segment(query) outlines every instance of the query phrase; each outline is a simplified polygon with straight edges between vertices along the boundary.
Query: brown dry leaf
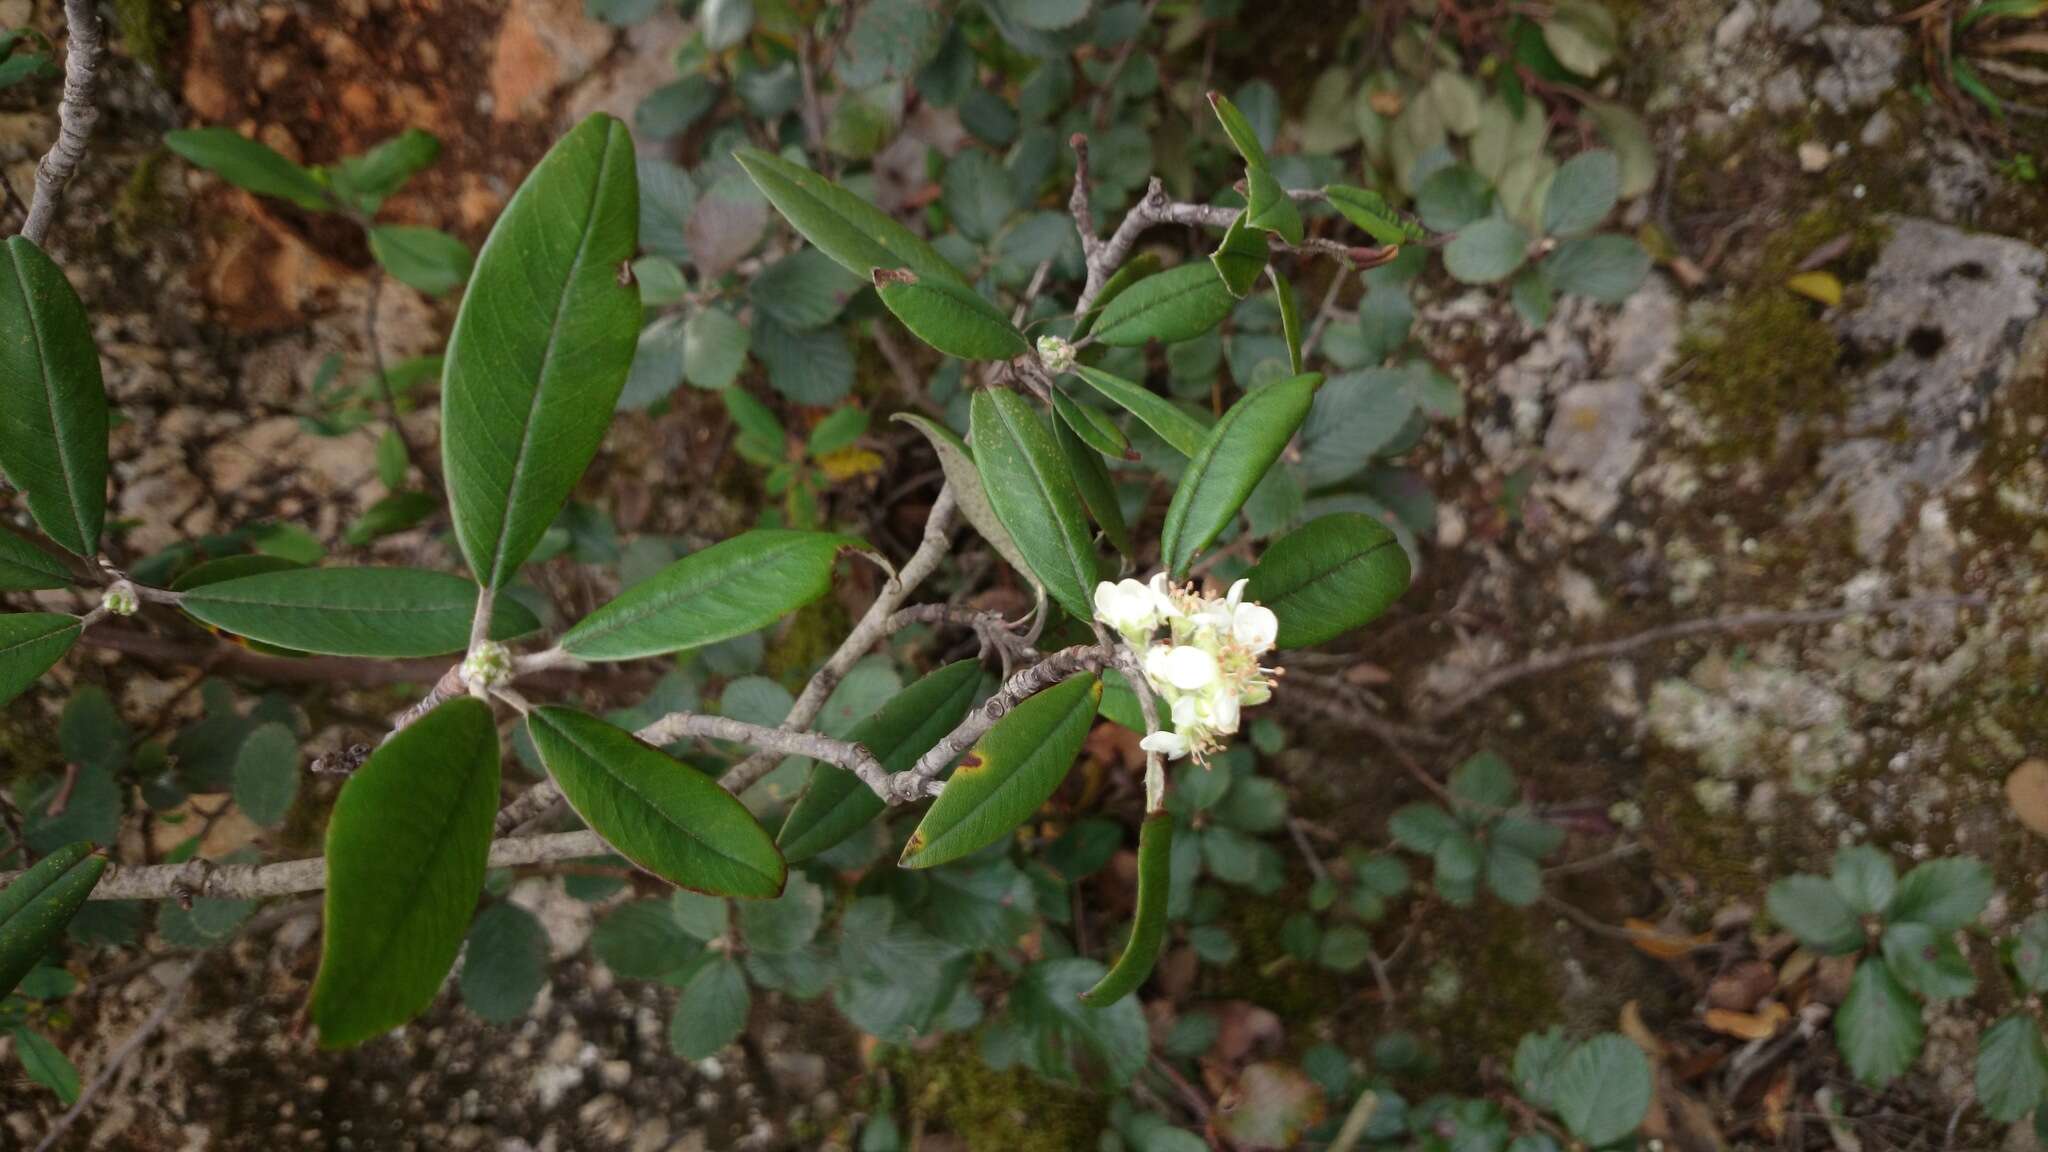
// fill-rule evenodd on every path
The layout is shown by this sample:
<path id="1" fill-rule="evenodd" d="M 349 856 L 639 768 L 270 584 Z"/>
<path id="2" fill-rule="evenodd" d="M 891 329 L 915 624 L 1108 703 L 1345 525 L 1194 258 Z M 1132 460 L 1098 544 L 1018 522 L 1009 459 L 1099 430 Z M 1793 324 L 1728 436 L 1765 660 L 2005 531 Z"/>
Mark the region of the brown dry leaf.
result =
<path id="1" fill-rule="evenodd" d="M 2008 802 L 2019 821 L 2037 835 L 2048 836 L 2048 760 L 2030 759 L 2019 764 L 2006 779 L 2006 794 Z"/>
<path id="2" fill-rule="evenodd" d="M 1710 1008 L 1740 1012 L 1748 1012 L 1779 986 L 1778 974 L 1767 964 L 1758 960 L 1747 960 L 1736 965 L 1710 982 L 1706 995 L 1706 1002 Z"/>
<path id="3" fill-rule="evenodd" d="M 1618 1030 L 1640 1048 L 1654 1061 L 1661 1061 L 1666 1054 L 1666 1046 L 1651 1031 L 1643 1021 L 1638 1001 L 1630 1000 L 1623 1005 L 1618 1017 Z"/>
<path id="4" fill-rule="evenodd" d="M 1296 1147 L 1303 1133 L 1321 1121 L 1326 1111 L 1323 1090 L 1290 1063 L 1259 1063 L 1246 1068 L 1235 1084 L 1219 1097 L 1213 1122 L 1216 1132 L 1237 1148 L 1276 1151 Z"/>
<path id="5" fill-rule="evenodd" d="M 1747 1041 L 1762 1040 L 1774 1035 L 1789 1017 L 1789 1013 L 1781 1003 L 1769 1002 L 1759 1012 L 1749 1013 L 1718 1009 L 1707 1009 L 1704 1018 L 1705 1025 L 1712 1031 Z"/>
<path id="6" fill-rule="evenodd" d="M 1791 1068 L 1784 1068 L 1778 1073 L 1763 1096 L 1760 1126 L 1773 1142 L 1781 1140 L 1785 1133 L 1789 1105 L 1793 1094 L 1794 1080 Z"/>
<path id="7" fill-rule="evenodd" d="M 1847 995 L 1856 965 L 1856 956 L 1826 956 L 1818 961 L 1818 973 L 1814 993 L 1816 998 L 1829 1005 L 1840 1005 Z"/>
<path id="8" fill-rule="evenodd" d="M 1687 955 L 1712 943 L 1712 937 L 1706 934 L 1678 935 L 1667 933 L 1651 922 L 1636 918 L 1629 918 L 1623 922 L 1631 935 L 1631 942 L 1639 951 L 1661 960 L 1673 960 Z"/>
<path id="9" fill-rule="evenodd" d="M 1789 988 L 1798 983 L 1814 969 L 1820 957 L 1805 949 L 1799 949 L 1792 954 L 1778 970 L 1777 988 Z"/>
<path id="10" fill-rule="evenodd" d="M 1211 1053 L 1216 1059 L 1232 1063 L 1242 1061 L 1256 1050 L 1276 1050 L 1284 1036 L 1284 1028 L 1278 1017 L 1271 1011 L 1243 1000 L 1225 1002 L 1219 1009 L 1219 1032 Z"/>
<path id="11" fill-rule="evenodd" d="M 1667 1082 L 1661 1087 L 1659 1095 L 1668 1116 L 1670 1131 L 1669 1141 L 1683 1152 L 1724 1152 L 1726 1142 L 1715 1120 L 1712 1109 L 1704 1100 L 1678 1089 Z"/>

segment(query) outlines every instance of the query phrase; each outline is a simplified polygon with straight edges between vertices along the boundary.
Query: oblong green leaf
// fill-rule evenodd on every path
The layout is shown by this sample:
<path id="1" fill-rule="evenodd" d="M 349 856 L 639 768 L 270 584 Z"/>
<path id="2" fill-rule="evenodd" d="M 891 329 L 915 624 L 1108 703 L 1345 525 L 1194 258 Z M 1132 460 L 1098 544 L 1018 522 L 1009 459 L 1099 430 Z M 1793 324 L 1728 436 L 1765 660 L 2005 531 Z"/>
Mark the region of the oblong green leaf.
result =
<path id="1" fill-rule="evenodd" d="M 207 584 L 184 593 L 180 605 L 196 619 L 233 634 L 298 652 L 373 658 L 425 657 L 465 651 L 479 591 L 475 584 L 452 574 L 414 569 L 362 567 L 277 570 Z M 494 603 L 491 636 L 501 641 L 536 631 L 541 624 L 531 611 L 512 597 L 501 597 Z"/>
<path id="2" fill-rule="evenodd" d="M 1148 814 L 1141 827 L 1138 855 L 1137 899 L 1130 936 L 1116 963 L 1093 988 L 1081 994 L 1082 1001 L 1092 1007 L 1104 1008 L 1119 1001 L 1143 983 L 1156 964 L 1164 939 L 1171 882 L 1171 846 L 1174 818 L 1169 812 Z"/>
<path id="3" fill-rule="evenodd" d="M 981 666 L 977 660 L 964 660 L 941 667 L 907 687 L 853 729 L 847 738 L 864 747 L 891 773 L 904 771 L 964 719 L 976 696 L 981 680 Z M 803 861 L 831 849 L 869 823 L 885 809 L 885 802 L 854 774 L 833 764 L 814 763 L 808 785 L 782 826 L 776 840 L 788 862 Z"/>
<path id="4" fill-rule="evenodd" d="M 32 543 L 4 530 L 0 530 L 0 591 L 43 589 L 64 587 L 71 582 L 70 573 L 63 563 Z"/>
<path id="5" fill-rule="evenodd" d="M 555 144 L 513 195 L 479 254 L 446 350 L 443 392 L 443 462 L 457 542 L 480 584 L 505 585 L 546 531 L 602 441 L 634 357 L 643 313 L 636 288 L 619 270 L 635 255 L 638 224 L 637 180 L 632 143 L 624 125 L 607 115 L 593 114 Z"/>
<path id="6" fill-rule="evenodd" d="M 2018 1121 L 2048 1098 L 2048 1046 L 2044 1046 L 2040 1026 L 2024 1012 L 2016 1012 L 2001 1019 L 1981 1036 L 1975 1074 L 1977 1096 L 1988 1114 L 1999 1123 Z"/>
<path id="7" fill-rule="evenodd" d="M 1406 589 L 1411 578 L 1409 558 L 1391 530 L 1374 518 L 1360 513 L 1335 513 L 1318 518 L 1271 542 L 1247 575 L 1246 598 L 1270 608 L 1278 617 L 1277 647 L 1296 648 L 1317 645 L 1378 618 Z"/>
<path id="8" fill-rule="evenodd" d="M 923 416 L 912 413 L 899 413 L 891 418 L 910 425 L 922 433 L 933 448 L 962 515 L 1013 569 L 1036 584 L 1036 579 L 1008 530 L 1004 527 L 990 502 L 968 445 L 949 429 Z"/>
<path id="9" fill-rule="evenodd" d="M 1422 241 L 1424 234 L 1420 227 L 1394 209 L 1379 193 L 1363 188 L 1346 185 L 1329 185 L 1324 190 L 1325 199 L 1349 221 L 1383 245 L 1392 246 Z"/>
<path id="10" fill-rule="evenodd" d="M 409 1021 L 432 1001 L 460 949 L 482 888 L 499 794 L 500 762 L 498 734 L 488 704 L 463 696 L 443 704 L 394 734 L 344 784 L 329 821 L 326 836 L 327 887 L 321 960 L 310 1010 L 323 1048 L 350 1047 Z"/>
<path id="11" fill-rule="evenodd" d="M 163 138 L 168 150 L 248 191 L 285 200 L 312 211 L 331 211 L 335 206 L 326 187 L 312 173 L 266 145 L 222 126 L 169 132 Z"/>
<path id="12" fill-rule="evenodd" d="M 1886 962 L 1876 957 L 1865 957 L 1857 966 L 1848 992 L 1835 1017 L 1836 1041 L 1851 1071 L 1865 1084 L 1880 1088 L 1911 1067 L 1920 1050 L 1924 1035 L 1920 1006 L 1893 976 Z"/>
<path id="13" fill-rule="evenodd" d="M 1133 284 L 1158 272 L 1162 262 L 1157 252 L 1145 251 L 1129 259 L 1107 279 L 1088 310 L 1077 321 L 1072 338 L 1076 343 L 1088 335 L 1104 307 Z"/>
<path id="14" fill-rule="evenodd" d="M 922 280 L 909 270 L 877 268 L 873 273 L 873 282 L 884 305 L 923 342 L 946 355 L 970 361 L 1004 361 L 1030 352 L 1030 344 L 992 303 L 971 288 L 964 288 L 948 280 Z"/>
<path id="15" fill-rule="evenodd" d="M 598 835 L 634 864 L 680 887 L 723 896 L 768 899 L 780 894 L 787 876 L 786 864 L 769 836 L 739 800 L 706 775 L 594 717 L 563 707 L 542 707 L 529 714 L 528 729 L 540 757 L 572 808 Z"/>
<path id="16" fill-rule="evenodd" d="M 1228 96 L 1212 90 L 1206 95 L 1228 139 L 1249 167 L 1264 168 L 1269 164 L 1264 147 L 1250 121 Z"/>
<path id="17" fill-rule="evenodd" d="M 6 240 L 7 270 L 0 274 L 0 328 L 11 335 L 0 343 L 0 470 L 22 493 L 35 522 L 57 545 L 88 559 L 96 555 L 104 519 L 108 463 L 108 409 L 90 317 L 64 274 L 33 242 L 17 235 Z"/>
<path id="18" fill-rule="evenodd" d="M 976 464 L 992 507 L 1027 562 L 1029 571 L 1065 609 L 1083 619 L 1092 617 L 1091 595 L 1098 573 L 1086 516 L 1069 468 L 1044 420 L 1027 400 L 1002 388 L 977 391 L 971 402 L 971 436 Z"/>
<path id="19" fill-rule="evenodd" d="M 880 209 L 815 172 L 771 154 L 752 148 L 741 148 L 733 155 L 766 198 L 805 239 L 857 276 L 868 278 L 875 269 L 908 268 L 925 280 L 948 281 L 960 287 L 970 287 L 962 274 L 930 245 Z"/>
<path id="20" fill-rule="evenodd" d="M 1093 722 L 1102 692 L 1101 681 L 1095 676 L 1074 676 L 1025 700 L 995 724 L 960 763 L 906 845 L 900 861 L 902 868 L 925 868 L 940 865 L 995 843 L 1029 818 L 1058 788 L 1080 751 Z"/>
<path id="21" fill-rule="evenodd" d="M 1135 416 L 1176 450 L 1192 458 L 1200 449 L 1208 434 L 1208 427 L 1181 409 L 1140 385 L 1096 368 L 1085 365 L 1075 365 L 1074 372 L 1106 398 Z"/>
<path id="22" fill-rule="evenodd" d="M 57 613 L 16 613 L 0 615 L 0 705 L 6 704 L 25 690 L 69 651 L 83 631 L 79 618 Z"/>
<path id="23" fill-rule="evenodd" d="M 1283 338 L 1287 348 L 1291 371 L 1298 376 L 1305 371 L 1303 355 L 1304 327 L 1298 299 L 1290 282 L 1275 268 L 1270 273 L 1281 323 Z"/>
<path id="24" fill-rule="evenodd" d="M 43 858 L 0 891 L 0 998 L 6 997 L 52 948 L 69 922 L 83 906 L 106 867 L 107 861 L 90 843 L 78 842 L 62 847 Z"/>
<path id="25" fill-rule="evenodd" d="M 1312 372 L 1264 385 L 1243 396 L 1212 428 L 1182 476 L 1162 527 L 1161 555 L 1175 579 L 1184 578 L 1196 555 L 1216 539 L 1250 496 L 1307 415 L 1323 376 Z"/>
<path id="26" fill-rule="evenodd" d="M 1300 245 L 1304 237 L 1304 225 L 1298 207 L 1274 175 L 1265 168 L 1247 167 L 1247 204 L 1244 214 L 1250 228 L 1278 235 L 1290 245 Z"/>
<path id="27" fill-rule="evenodd" d="M 1056 440 L 1086 509 L 1111 545 L 1120 554 L 1127 557 L 1134 556 L 1135 549 L 1117 494 L 1114 481 L 1098 451 L 1076 434 L 1065 420 L 1056 420 L 1053 427 Z"/>
<path id="28" fill-rule="evenodd" d="M 33 1028 L 23 1026 L 11 1033 L 16 1043 L 16 1053 L 24 1069 L 35 1082 L 52 1090 L 60 1103 L 68 1107 L 77 1101 L 81 1088 L 79 1075 L 75 1066 L 54 1043 Z"/>
<path id="29" fill-rule="evenodd" d="M 659 655 L 699 647 L 758 630 L 824 595 L 830 588 L 835 559 L 840 552 L 865 546 L 857 539 L 836 534 L 757 529 L 678 559 L 583 619 L 561 638 L 562 649 L 586 660 L 623 660 Z"/>
<path id="30" fill-rule="evenodd" d="M 1221 242 L 1209 259 L 1232 296 L 1242 299 L 1251 291 L 1268 261 L 1267 240 L 1249 225 L 1249 212 L 1240 212 L 1231 222 Z"/>
<path id="31" fill-rule="evenodd" d="M 1084 442 L 1104 455 L 1121 459 L 1136 459 L 1128 439 L 1107 414 L 1096 408 L 1078 403 L 1058 389 L 1054 389 L 1052 398 L 1055 412 L 1061 422 Z"/>
<path id="32" fill-rule="evenodd" d="M 1116 347 L 1139 346 L 1154 338 L 1166 344 L 1191 339 L 1219 325 L 1228 315 L 1236 300 L 1212 265 L 1192 261 L 1138 281 L 1103 308 L 1091 336 L 1098 342 Z"/>

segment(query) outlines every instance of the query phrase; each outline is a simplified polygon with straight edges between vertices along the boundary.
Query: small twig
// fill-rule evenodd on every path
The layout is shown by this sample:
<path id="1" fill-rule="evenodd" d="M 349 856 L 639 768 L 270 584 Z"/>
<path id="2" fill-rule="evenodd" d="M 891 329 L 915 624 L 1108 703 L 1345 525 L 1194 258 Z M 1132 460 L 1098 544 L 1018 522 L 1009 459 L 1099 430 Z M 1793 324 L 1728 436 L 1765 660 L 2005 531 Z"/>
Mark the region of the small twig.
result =
<path id="1" fill-rule="evenodd" d="M 467 694 L 467 687 L 460 675 L 460 664 L 449 666 L 423 698 L 392 719 L 391 731 L 383 738 L 387 742 L 412 723 L 446 701 Z"/>
<path id="2" fill-rule="evenodd" d="M 1303 341 L 1301 351 L 1301 359 L 1306 364 L 1333 317 L 1338 299 L 1347 277 L 1346 272 L 1333 275 L 1310 328 Z"/>
<path id="3" fill-rule="evenodd" d="M 810 679 L 792 707 L 781 728 L 800 731 L 814 721 L 832 691 L 856 662 L 886 634 L 888 621 L 905 599 L 935 571 L 949 548 L 956 507 L 950 486 L 941 490 L 928 515 L 921 544 L 896 577 L 886 582 L 874 601 L 836 651 Z M 732 792 L 742 792 L 775 767 L 781 757 L 774 753 L 757 753 L 728 772 L 723 780 Z"/>
<path id="4" fill-rule="evenodd" d="M 1617 659 L 1662 643 L 1697 636 L 1759 629 L 1815 626 L 1857 617 L 1942 608 L 1982 607 L 1989 601 L 1982 596 L 1940 596 L 1892 600 L 1868 605 L 1823 609 L 1786 611 L 1754 611 L 1682 621 L 1614 640 L 1536 654 L 1518 663 L 1488 673 L 1470 687 L 1432 707 L 1424 716 L 1424 724 L 1433 726 L 1514 683 L 1583 663 Z"/>
<path id="5" fill-rule="evenodd" d="M 1072 676 L 1097 671 L 1113 660 L 1112 654 L 1093 644 L 1066 648 L 1013 675 L 1001 688 L 920 758 L 912 769 L 889 778 L 893 799 L 903 803 L 936 792 L 937 776 L 950 766 L 1005 715 L 1024 700 Z"/>
<path id="6" fill-rule="evenodd" d="M 64 0 L 68 35 L 65 80 L 59 106 L 59 137 L 37 166 L 33 196 L 21 234 L 39 247 L 44 245 L 63 191 L 84 154 L 97 113 L 91 99 L 95 75 L 103 51 L 102 31 L 94 0 Z"/>
<path id="7" fill-rule="evenodd" d="M 94 1076 L 71 1106 L 58 1120 L 35 1147 L 34 1152 L 48 1152 L 83 1115 L 86 1110 L 110 1085 L 123 1068 L 168 1021 L 182 1003 L 191 986 L 195 971 L 205 954 L 186 961 L 174 976 L 158 1004 L 139 1026 L 110 1051 Z"/>

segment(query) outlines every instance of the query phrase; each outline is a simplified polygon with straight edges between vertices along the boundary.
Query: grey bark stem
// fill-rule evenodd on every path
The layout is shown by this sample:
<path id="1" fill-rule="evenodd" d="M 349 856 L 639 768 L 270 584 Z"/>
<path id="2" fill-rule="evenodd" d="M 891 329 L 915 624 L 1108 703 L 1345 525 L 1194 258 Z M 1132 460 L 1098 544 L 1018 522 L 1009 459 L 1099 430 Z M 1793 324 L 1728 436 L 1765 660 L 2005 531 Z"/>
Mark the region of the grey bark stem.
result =
<path id="1" fill-rule="evenodd" d="M 997 693 L 968 715 L 964 721 L 919 759 L 912 769 L 888 778 L 890 793 L 884 798 L 893 803 L 903 803 L 939 793 L 937 777 L 1022 701 L 1070 677 L 1085 672 L 1096 672 L 1113 661 L 1113 654 L 1098 646 L 1084 645 L 1063 649 L 1012 676 Z"/>
<path id="2" fill-rule="evenodd" d="M 97 69 L 103 53 L 102 29 L 93 0 L 64 0 L 68 37 L 64 84 L 59 107 L 59 131 L 57 139 L 38 165 L 31 202 L 21 234 L 40 247 L 44 245 L 64 189 L 84 154 L 97 113 L 91 98 Z"/>

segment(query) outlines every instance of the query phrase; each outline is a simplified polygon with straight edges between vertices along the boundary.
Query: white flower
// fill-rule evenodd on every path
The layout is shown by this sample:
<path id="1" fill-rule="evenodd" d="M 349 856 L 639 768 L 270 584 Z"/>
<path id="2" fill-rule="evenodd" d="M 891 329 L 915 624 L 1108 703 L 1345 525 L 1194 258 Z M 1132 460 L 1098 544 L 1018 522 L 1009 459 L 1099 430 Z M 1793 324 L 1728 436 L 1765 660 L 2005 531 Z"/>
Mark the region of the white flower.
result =
<path id="1" fill-rule="evenodd" d="M 1142 643 L 1158 625 L 1157 607 L 1150 589 L 1134 580 L 1126 579 L 1114 584 L 1106 581 L 1097 584 L 1093 599 L 1096 618 L 1125 636 L 1134 643 Z"/>
<path id="2" fill-rule="evenodd" d="M 1182 692 L 1198 692 L 1215 684 L 1221 675 L 1218 663 L 1212 654 L 1198 647 L 1183 645 L 1169 647 L 1162 645 L 1153 648 L 1147 657 L 1147 676 Z"/>
<path id="3" fill-rule="evenodd" d="M 1236 693 L 1229 691 L 1221 691 L 1213 694 L 1210 700 L 1209 717 L 1209 726 L 1221 733 L 1234 734 L 1238 729 L 1240 721 L 1240 698 Z"/>
<path id="4" fill-rule="evenodd" d="M 1160 572 L 1153 576 L 1149 585 L 1149 590 L 1156 605 L 1159 617 L 1163 620 L 1171 620 L 1180 618 L 1184 615 L 1174 597 L 1172 587 L 1165 572 Z"/>
<path id="5" fill-rule="evenodd" d="M 1230 628 L 1233 639 L 1250 650 L 1254 656 L 1264 653 L 1272 647 L 1277 638 L 1278 619 L 1270 609 L 1255 603 L 1239 603 L 1234 605 Z"/>
<path id="6" fill-rule="evenodd" d="M 1187 756 L 1192 749 L 1186 738 L 1174 732 L 1160 731 L 1148 734 L 1141 740 L 1140 747 L 1147 752 L 1160 754 L 1170 759 L 1177 759 Z"/>
<path id="7" fill-rule="evenodd" d="M 1057 336 L 1051 335 L 1042 335 L 1037 339 L 1036 348 L 1042 366 L 1050 373 L 1057 374 L 1069 371 L 1075 362 L 1076 352 L 1069 342 Z"/>

